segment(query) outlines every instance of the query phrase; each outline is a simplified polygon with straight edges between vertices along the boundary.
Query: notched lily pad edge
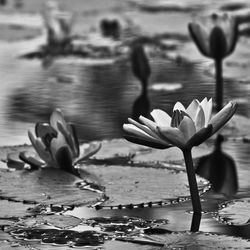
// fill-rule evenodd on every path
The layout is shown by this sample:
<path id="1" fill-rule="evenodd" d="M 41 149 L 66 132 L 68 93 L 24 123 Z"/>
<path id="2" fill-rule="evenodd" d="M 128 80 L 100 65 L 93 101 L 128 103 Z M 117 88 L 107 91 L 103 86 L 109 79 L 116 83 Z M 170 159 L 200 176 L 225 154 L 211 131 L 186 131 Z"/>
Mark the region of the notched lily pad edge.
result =
<path id="1" fill-rule="evenodd" d="M 33 216 L 40 215 L 44 215 L 60 213 L 64 213 L 68 211 L 71 211 L 77 206 L 73 205 L 63 205 L 47 204 L 39 203 L 35 201 L 24 200 L 22 201 L 15 198 L 8 197 L 2 196 L 0 194 L 0 200 L 4 200 L 15 203 L 19 203 L 31 205 L 36 205 L 36 206 L 28 208 L 27 211 L 27 215 L 23 216 L 22 218 L 32 217 Z M 9 217 L 0 217 L 0 219 L 5 219 L 3 220 L 11 219 L 15 220 L 20 218 L 20 216 L 11 216 Z"/>
<path id="2" fill-rule="evenodd" d="M 231 226 L 240 227 L 249 226 L 250 224 L 250 218 L 245 222 L 240 224 L 238 223 L 237 223 L 230 222 L 234 220 L 234 219 L 219 214 L 219 211 L 224 209 L 231 205 L 232 203 L 241 201 L 241 199 L 236 199 L 228 201 L 218 204 L 218 210 L 215 214 L 215 219 L 219 222 L 225 225 L 225 224 Z"/>
<path id="3" fill-rule="evenodd" d="M 129 204 L 109 205 L 103 205 L 102 206 L 103 202 L 99 202 L 98 204 L 90 206 L 91 207 L 97 209 L 95 210 L 108 209 L 114 210 L 129 209 L 139 209 L 148 208 L 161 207 L 170 205 L 177 204 L 191 200 L 191 197 L 189 196 L 181 196 L 181 197 L 166 199 L 158 201 L 154 201 L 146 202 L 135 204 Z M 199 195 L 201 196 L 211 189 L 211 185 L 208 181 L 207 183 L 205 183 L 203 188 L 199 190 Z"/>

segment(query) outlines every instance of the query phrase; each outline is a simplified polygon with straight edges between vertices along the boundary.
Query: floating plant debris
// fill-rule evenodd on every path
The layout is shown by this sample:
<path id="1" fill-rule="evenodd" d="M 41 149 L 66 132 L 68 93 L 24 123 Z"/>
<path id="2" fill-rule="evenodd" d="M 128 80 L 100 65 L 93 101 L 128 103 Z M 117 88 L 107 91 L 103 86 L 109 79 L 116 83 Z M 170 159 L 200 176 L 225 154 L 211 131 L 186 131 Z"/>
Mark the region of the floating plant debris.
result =
<path id="1" fill-rule="evenodd" d="M 62 170 L 53 168 L 45 168 L 35 171 L 23 170 L 11 172 L 0 172 L 0 184 L 1 188 L 0 197 L 4 199 L 33 203 L 43 203 L 49 205 L 51 204 L 56 205 L 87 205 L 95 203 L 102 198 L 102 194 L 95 192 L 78 188 L 75 183 L 80 181 L 81 179 Z"/>
<path id="2" fill-rule="evenodd" d="M 101 208 L 105 207 L 122 209 L 123 208 L 146 207 L 159 206 L 187 200 L 189 196 L 189 188 L 187 184 L 188 182 L 186 173 L 182 171 L 176 171 L 167 169 L 149 168 L 122 166 L 112 165 L 114 166 L 108 166 L 86 165 L 82 167 L 86 171 L 98 177 L 101 183 L 105 188 L 105 194 L 108 198 L 105 202 L 95 207 L 97 208 Z M 200 192 L 205 192 L 209 187 L 209 183 L 204 179 L 197 177 Z"/>
<path id="3" fill-rule="evenodd" d="M 121 238 L 120 240 L 137 243 L 138 244 L 149 244 L 149 240 L 151 245 L 160 246 L 164 247 L 164 249 L 185 249 L 189 250 L 198 249 L 240 249 L 249 249 L 250 245 L 250 241 L 237 237 L 228 236 L 224 235 L 219 235 L 210 233 L 196 232 L 198 233 L 184 232 L 175 232 L 171 233 L 167 232 L 166 234 L 150 235 L 150 237 L 135 237 Z"/>
<path id="4" fill-rule="evenodd" d="M 116 216 L 112 217 L 96 217 L 88 219 L 84 221 L 87 224 L 91 226 L 99 226 L 103 232 L 109 232 L 127 233 L 131 233 L 135 234 L 135 231 L 146 231 L 143 229 L 152 229 L 152 227 L 155 227 L 160 225 L 164 225 L 168 223 L 168 220 L 145 220 L 140 218 L 123 216 Z"/>
<path id="5" fill-rule="evenodd" d="M 219 221 L 226 224 L 239 226 L 248 225 L 250 224 L 250 198 L 243 198 L 245 199 L 240 199 L 229 201 L 220 205 L 220 208 L 218 212 L 218 216 Z"/>
<path id="6" fill-rule="evenodd" d="M 24 240 L 28 241 L 35 240 L 39 240 L 43 243 L 56 244 L 60 245 L 63 244 L 63 245 L 70 244 L 70 246 L 97 246 L 103 244 L 105 239 L 108 238 L 105 234 L 100 232 L 94 231 L 87 231 L 79 232 L 71 230 L 44 229 L 21 228 L 10 230 L 10 234 L 16 238 L 20 240 Z"/>

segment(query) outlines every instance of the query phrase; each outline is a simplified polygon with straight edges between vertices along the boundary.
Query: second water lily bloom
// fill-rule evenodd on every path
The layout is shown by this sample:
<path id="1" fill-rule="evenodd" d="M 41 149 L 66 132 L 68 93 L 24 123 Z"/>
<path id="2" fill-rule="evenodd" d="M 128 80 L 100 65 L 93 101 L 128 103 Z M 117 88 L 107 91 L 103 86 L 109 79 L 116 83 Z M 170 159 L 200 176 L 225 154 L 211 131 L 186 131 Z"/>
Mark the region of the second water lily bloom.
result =
<path id="1" fill-rule="evenodd" d="M 84 148 L 80 149 L 75 127 L 73 124 L 66 123 L 62 112 L 59 108 L 53 111 L 50 117 L 50 123 L 36 123 L 35 130 L 35 135 L 30 131 L 28 131 L 28 135 L 31 142 L 34 148 L 39 156 L 42 163 L 46 166 L 64 169 L 70 172 L 74 172 L 74 166 L 81 161 L 91 156 L 97 152 L 100 148 L 100 144 L 93 145 L 88 148 Z M 30 156 L 27 160 L 27 163 L 30 163 Z M 24 157 L 21 158 L 25 161 Z"/>
<path id="2" fill-rule="evenodd" d="M 230 102 L 219 112 L 214 116 L 212 118 L 212 99 L 205 98 L 200 102 L 195 98 L 186 109 L 180 102 L 176 103 L 173 109 L 172 117 L 162 110 L 156 109 L 151 112 L 151 114 L 153 121 L 142 116 L 139 117 L 141 124 L 130 118 L 128 119 L 129 123 L 122 126 L 126 133 L 125 138 L 130 141 L 139 144 L 162 149 L 174 146 L 176 146 L 183 150 L 190 149 L 194 146 L 198 146 L 224 126 L 228 120 L 232 117 L 235 112 L 237 107 L 236 103 Z"/>
<path id="3" fill-rule="evenodd" d="M 229 55 L 234 51 L 236 44 L 238 36 L 238 26 L 236 18 L 227 14 L 212 14 L 212 15 L 196 18 L 193 22 L 189 23 L 188 27 L 192 38 L 200 51 L 203 55 L 217 60 L 221 60 Z"/>

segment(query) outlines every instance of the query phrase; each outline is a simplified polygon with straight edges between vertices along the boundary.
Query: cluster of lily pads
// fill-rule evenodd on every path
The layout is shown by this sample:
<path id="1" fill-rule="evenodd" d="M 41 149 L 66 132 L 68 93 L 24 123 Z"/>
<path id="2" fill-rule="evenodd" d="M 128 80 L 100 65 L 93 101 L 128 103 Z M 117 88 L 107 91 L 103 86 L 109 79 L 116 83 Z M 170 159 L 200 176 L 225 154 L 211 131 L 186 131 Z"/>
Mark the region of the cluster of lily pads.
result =
<path id="1" fill-rule="evenodd" d="M 212 99 L 205 98 L 200 101 L 194 98 L 186 108 L 179 100 L 174 104 L 172 115 L 158 108 L 150 112 L 150 118 L 141 115 L 136 119 L 128 118 L 129 123 L 123 124 L 124 138 L 130 142 L 155 149 L 169 150 L 173 147 L 179 148 L 183 154 L 184 158 L 194 215 L 190 231 L 195 232 L 199 231 L 202 209 L 200 199 L 201 188 L 196 176 L 193 162 L 192 151 L 193 147 L 199 146 L 219 131 L 232 117 L 238 108 L 236 103 L 230 102 L 223 107 L 223 88 L 222 65 L 223 59 L 228 56 L 234 51 L 237 41 L 238 27 L 237 20 L 232 16 L 225 14 L 214 14 L 197 19 L 188 25 L 191 36 L 201 53 L 215 61 L 216 73 L 216 114 L 212 116 L 213 103 Z M 157 204 L 163 205 L 168 203 L 162 200 L 165 190 L 154 196 L 159 197 L 158 203 L 147 203 L 147 196 L 135 205 L 132 197 L 127 197 L 128 203 L 124 205 L 119 204 L 117 197 L 110 195 L 112 187 L 93 182 L 94 176 L 89 176 L 82 162 L 94 160 L 90 157 L 101 151 L 101 144 L 96 142 L 85 145 L 80 145 L 74 125 L 66 122 L 63 113 L 60 109 L 55 109 L 51 114 L 49 123 L 36 123 L 35 128 L 35 136 L 31 130 L 27 133 L 35 151 L 35 155 L 20 153 L 20 158 L 33 170 L 31 179 L 43 184 L 39 187 L 48 195 L 53 187 L 43 174 L 48 168 L 51 176 L 60 177 L 58 181 L 58 189 L 69 191 L 68 185 L 64 184 L 65 178 L 69 178 L 72 182 L 78 182 L 77 186 L 72 187 L 75 192 L 73 196 L 63 201 L 63 195 L 59 192 L 53 197 L 43 197 L 37 193 L 27 198 L 27 202 L 34 201 L 38 203 L 70 205 L 73 199 L 76 205 L 82 205 L 86 203 L 99 204 L 106 202 L 112 208 L 137 208 L 151 207 Z M 116 182 L 115 188 L 119 187 L 119 180 L 114 180 L 116 173 L 120 171 L 120 176 L 133 180 L 133 175 L 146 175 L 154 177 L 154 183 L 159 180 L 164 181 L 164 176 L 160 176 L 157 169 L 149 170 L 145 168 L 134 172 L 133 167 L 126 170 L 119 168 L 113 169 L 108 167 L 101 169 L 93 167 L 93 173 L 99 174 L 111 183 Z M 133 56 L 135 75 L 144 82 L 149 78 L 150 70 L 147 59 L 141 46 L 133 47 L 136 51 Z M 26 176 L 21 173 L 15 176 L 19 191 L 18 198 L 25 202 L 25 190 L 29 185 L 28 181 L 24 184 Z M 12 235 L 20 235 L 24 238 L 33 237 L 32 233 L 27 229 L 21 229 L 12 230 Z M 46 234 L 45 241 L 52 242 L 51 235 L 56 232 L 40 230 L 35 237 L 41 239 L 40 234 Z M 207 169 L 200 167 L 200 173 L 206 172 L 206 176 L 209 180 L 211 164 L 207 164 Z M 149 184 L 146 188 L 145 193 L 159 191 Z M 9 199 L 13 196 L 7 189 L 2 191 Z M 97 235 L 102 243 L 108 235 L 104 234 Z M 10 181 L 14 178 L 12 173 L 6 173 L 6 179 Z M 71 237 L 75 240 L 76 247 L 81 242 L 74 239 L 81 237 L 77 234 Z M 66 171 L 62 174 L 55 173 L 54 168 Z M 134 182 L 136 188 L 142 193 L 138 183 Z M 89 195 L 87 191 L 95 191 L 95 196 Z M 164 241 L 158 237 L 160 246 L 164 245 Z M 183 173 L 176 178 L 181 182 Z M 130 229 L 130 224 L 126 222 L 126 230 Z M 153 243 L 152 238 L 147 237 L 148 242 Z M 189 233 L 184 238 L 189 242 Z M 71 173 L 70 177 L 66 177 L 66 172 Z M 138 240 L 145 243 L 137 234 Z M 146 150 L 144 146 L 140 150 Z M 84 180 L 81 183 L 79 177 Z M 65 231 L 65 236 L 69 233 Z M 56 193 L 57 189 L 52 191 Z M 38 175 L 36 171 L 40 171 Z"/>

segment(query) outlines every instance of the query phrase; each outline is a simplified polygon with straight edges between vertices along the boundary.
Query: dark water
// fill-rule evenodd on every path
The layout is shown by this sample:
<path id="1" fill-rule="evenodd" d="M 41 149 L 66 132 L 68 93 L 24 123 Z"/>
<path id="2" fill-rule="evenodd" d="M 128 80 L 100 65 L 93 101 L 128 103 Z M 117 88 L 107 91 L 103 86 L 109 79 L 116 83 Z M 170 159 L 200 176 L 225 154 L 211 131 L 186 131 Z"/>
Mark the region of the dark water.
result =
<path id="1" fill-rule="evenodd" d="M 34 50 L 41 42 L 39 37 L 34 39 L 16 41 L 11 43 L 4 41 L 0 42 L 0 72 L 1 76 L 0 97 L 0 145 L 14 145 L 29 143 L 27 136 L 27 130 L 32 129 L 36 121 L 47 121 L 51 112 L 55 108 L 61 108 L 65 114 L 67 120 L 75 123 L 81 141 L 99 140 L 110 138 L 117 138 L 122 136 L 122 125 L 132 113 L 133 104 L 140 94 L 141 88 L 140 84 L 132 73 L 129 60 L 125 58 L 115 61 L 82 59 L 74 58 L 60 58 L 47 67 L 43 67 L 40 60 L 25 60 L 17 57 L 25 52 Z M 174 41 L 180 45 L 177 50 L 169 50 L 166 57 L 159 55 L 149 55 L 152 73 L 148 88 L 148 99 L 152 108 L 159 108 L 170 112 L 173 105 L 176 101 L 181 101 L 186 105 L 194 98 L 200 99 L 214 97 L 214 79 L 211 73 L 211 62 L 201 57 L 190 41 L 181 41 L 171 37 L 169 41 Z M 172 11 L 165 13 L 151 13 L 139 11 L 130 5 L 122 4 L 112 1 L 108 1 L 109 5 L 102 9 L 105 13 L 113 12 L 114 8 L 127 15 L 140 26 L 141 30 L 149 34 L 165 32 L 169 34 L 176 33 L 187 35 L 186 23 L 190 20 L 196 9 L 200 10 L 195 1 L 190 1 L 188 6 L 195 6 L 194 10 L 187 12 Z M 106 210 L 97 211 L 86 208 L 80 208 L 70 213 L 80 217 L 125 215 L 142 217 L 148 219 L 158 219 L 165 218 L 170 220 L 168 230 L 189 230 L 192 215 L 188 212 L 191 207 L 190 201 L 180 205 L 173 205 L 162 208 L 114 211 Z M 225 101 L 234 99 L 239 101 L 238 113 L 250 118 L 250 80 L 250 74 L 247 66 L 243 70 L 238 64 L 226 70 L 227 75 L 231 68 L 239 78 L 232 77 L 226 80 L 224 88 Z M 224 234 L 241 236 L 250 239 L 250 226 L 238 227 L 222 225 L 214 219 L 218 204 L 227 200 L 222 196 L 210 193 L 203 196 L 202 209 L 209 212 L 203 215 L 200 231 L 209 232 L 219 232 Z M 228 141 L 225 145 L 225 151 L 234 157 L 237 163 L 240 188 L 237 197 L 250 197 L 249 170 L 249 159 L 250 145 L 239 142 Z M 75 29 L 78 31 L 95 25 L 94 21 L 100 17 L 102 12 L 94 2 L 84 13 L 90 13 L 84 17 L 80 16 Z M 241 39 L 231 62 L 236 62 L 248 53 L 249 45 L 245 37 Z M 207 1 L 201 10 L 216 8 L 213 1 Z M 35 16 L 33 26 L 40 25 L 40 19 Z M 22 16 L 17 17 L 25 23 L 30 17 Z M 29 11 L 33 12 L 36 6 L 31 5 Z M 80 25 L 83 20 L 87 20 L 87 24 Z M 155 89 L 158 85 L 163 86 L 160 90 Z M 228 1 L 219 1 L 219 6 Z M 182 1 L 185 7 L 186 1 Z"/>

